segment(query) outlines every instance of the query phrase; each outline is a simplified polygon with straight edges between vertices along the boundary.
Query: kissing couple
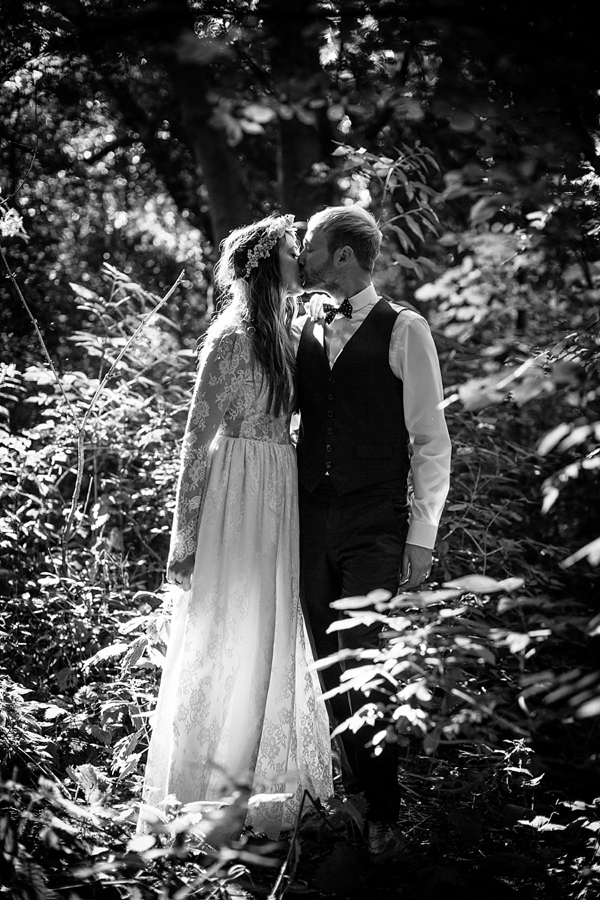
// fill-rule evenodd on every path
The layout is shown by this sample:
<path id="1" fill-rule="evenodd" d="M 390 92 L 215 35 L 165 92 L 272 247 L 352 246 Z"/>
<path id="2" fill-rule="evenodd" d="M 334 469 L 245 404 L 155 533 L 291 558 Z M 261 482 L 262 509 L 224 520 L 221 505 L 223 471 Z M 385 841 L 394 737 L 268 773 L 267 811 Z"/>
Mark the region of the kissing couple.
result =
<path id="1" fill-rule="evenodd" d="M 379 297 L 371 280 L 383 238 L 374 217 L 361 206 L 328 207 L 311 217 L 301 245 L 291 215 L 273 216 L 234 231 L 223 243 L 214 282 L 225 301 L 206 332 L 184 437 L 167 573 L 174 590 L 172 621 L 145 775 L 143 802 L 159 809 L 173 796 L 182 804 L 223 797 L 223 772 L 249 785 L 251 792 L 285 794 L 285 799 L 250 806 L 245 825 L 274 838 L 293 825 L 304 790 L 324 801 L 333 794 L 330 727 L 355 714 L 367 700 L 360 691 L 333 693 L 326 706 L 321 693 L 338 687 L 342 668 L 358 664 L 355 659 L 323 669 L 320 682 L 310 664 L 343 648 L 377 648 L 379 626 L 328 632 L 338 613 L 329 604 L 341 598 L 365 594 L 376 588 L 414 590 L 429 577 L 438 525 L 449 486 L 450 442 L 442 410 L 443 390 L 437 353 L 426 320 L 413 310 Z M 367 804 L 366 840 L 373 855 L 393 845 L 399 812 L 397 744 L 385 741 L 376 757 L 369 741 L 383 727 L 380 721 L 340 734 L 345 791 L 363 793 Z M 327 293 L 331 302 L 312 301 L 312 314 L 299 314 L 301 294 Z M 292 442 L 290 420 L 298 412 L 300 421 L 297 445 Z M 372 691 L 368 702 L 386 699 Z"/>

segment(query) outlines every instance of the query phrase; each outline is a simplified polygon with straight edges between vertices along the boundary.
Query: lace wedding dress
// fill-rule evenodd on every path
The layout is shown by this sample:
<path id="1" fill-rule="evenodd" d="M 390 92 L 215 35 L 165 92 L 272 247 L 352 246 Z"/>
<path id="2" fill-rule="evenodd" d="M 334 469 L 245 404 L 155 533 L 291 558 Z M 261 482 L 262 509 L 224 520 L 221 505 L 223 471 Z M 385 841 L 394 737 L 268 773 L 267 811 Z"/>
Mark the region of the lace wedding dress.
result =
<path id="1" fill-rule="evenodd" d="M 307 670 L 310 653 L 299 602 L 297 483 L 295 453 L 290 441 L 288 417 L 276 418 L 266 412 L 267 388 L 251 364 L 251 344 L 246 334 L 238 331 L 215 337 L 204 349 L 185 434 L 170 556 L 179 561 L 196 553 L 191 592 L 177 591 L 144 782 L 144 802 L 159 809 L 168 795 L 183 803 L 222 798 L 225 772 L 243 781 L 250 774 L 253 793 L 291 792 L 291 801 L 263 803 L 250 810 L 247 823 L 275 838 L 282 829 L 292 825 L 304 788 L 323 800 L 332 794 L 329 727 L 324 703 L 319 698 L 318 678 Z"/>

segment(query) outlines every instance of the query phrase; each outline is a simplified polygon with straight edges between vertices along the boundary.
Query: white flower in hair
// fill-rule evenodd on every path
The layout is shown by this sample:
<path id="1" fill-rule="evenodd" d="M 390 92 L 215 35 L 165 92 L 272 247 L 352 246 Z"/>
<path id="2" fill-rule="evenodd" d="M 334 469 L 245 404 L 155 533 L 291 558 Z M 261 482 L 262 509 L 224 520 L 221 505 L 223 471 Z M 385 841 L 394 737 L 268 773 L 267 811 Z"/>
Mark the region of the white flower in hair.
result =
<path id="1" fill-rule="evenodd" d="M 293 214 L 287 214 L 280 217 L 266 229 L 256 245 L 249 251 L 243 277 L 247 278 L 251 270 L 257 266 L 262 258 L 268 257 L 273 248 L 276 244 L 292 226 L 295 218 Z"/>

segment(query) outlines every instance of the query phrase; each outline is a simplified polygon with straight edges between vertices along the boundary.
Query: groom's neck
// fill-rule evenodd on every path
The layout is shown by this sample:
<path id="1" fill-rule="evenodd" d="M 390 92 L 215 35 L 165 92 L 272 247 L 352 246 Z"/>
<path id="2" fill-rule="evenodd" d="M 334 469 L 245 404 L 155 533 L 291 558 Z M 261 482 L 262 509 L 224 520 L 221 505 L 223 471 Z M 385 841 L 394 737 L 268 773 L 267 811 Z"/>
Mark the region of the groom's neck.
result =
<path id="1" fill-rule="evenodd" d="M 329 292 L 332 297 L 340 302 L 346 298 L 351 297 L 365 289 L 372 283 L 370 275 L 367 272 L 354 275 L 344 280 L 338 285 L 329 287 Z"/>

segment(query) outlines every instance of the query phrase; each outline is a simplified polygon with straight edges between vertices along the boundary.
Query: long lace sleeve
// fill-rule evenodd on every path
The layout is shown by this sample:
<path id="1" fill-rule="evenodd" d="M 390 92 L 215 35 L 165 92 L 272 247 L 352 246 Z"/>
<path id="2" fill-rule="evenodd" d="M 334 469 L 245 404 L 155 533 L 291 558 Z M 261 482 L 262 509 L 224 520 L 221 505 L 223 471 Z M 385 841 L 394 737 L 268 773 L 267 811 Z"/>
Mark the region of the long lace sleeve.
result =
<path id="1" fill-rule="evenodd" d="M 168 564 L 194 558 L 196 551 L 199 518 L 210 450 L 225 414 L 233 403 L 243 381 L 250 362 L 248 341 L 238 334 L 229 334 L 215 338 L 202 354 L 200 366 L 193 394 L 183 443 Z"/>

